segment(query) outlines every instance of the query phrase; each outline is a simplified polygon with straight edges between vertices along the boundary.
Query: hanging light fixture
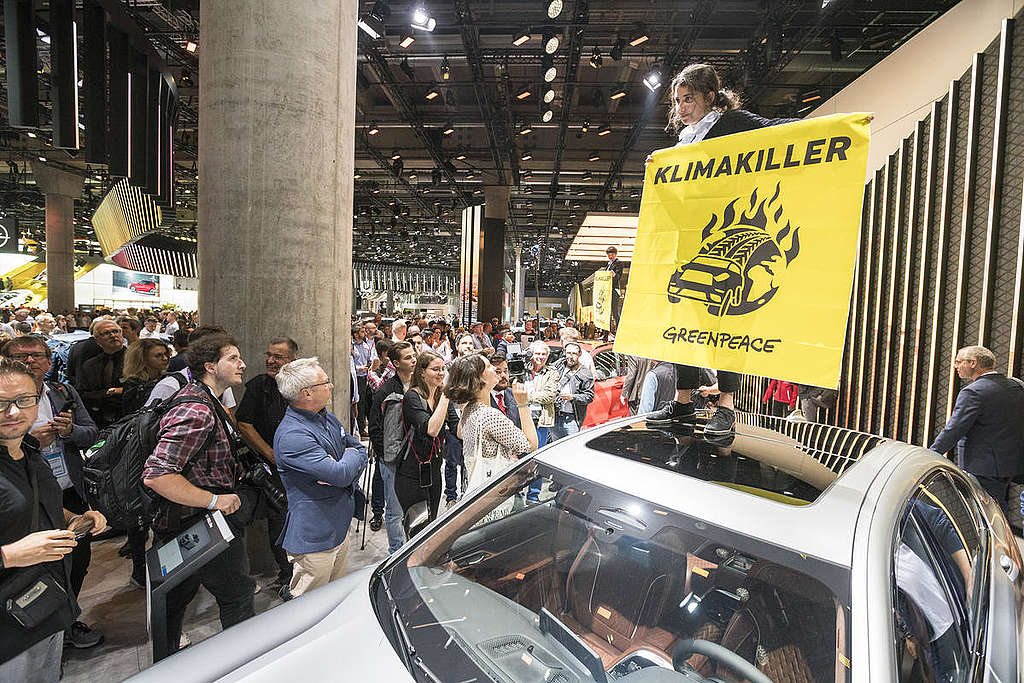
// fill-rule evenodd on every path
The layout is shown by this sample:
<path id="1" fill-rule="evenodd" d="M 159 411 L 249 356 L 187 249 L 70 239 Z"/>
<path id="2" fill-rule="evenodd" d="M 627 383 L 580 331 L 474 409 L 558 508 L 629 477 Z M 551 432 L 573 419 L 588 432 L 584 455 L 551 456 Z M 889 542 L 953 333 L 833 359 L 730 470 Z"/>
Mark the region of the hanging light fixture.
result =
<path id="1" fill-rule="evenodd" d="M 549 55 L 544 57 L 542 61 L 543 77 L 544 81 L 550 83 L 557 77 L 557 70 L 554 64 L 554 60 L 552 56 Z"/>
<path id="2" fill-rule="evenodd" d="M 603 64 L 603 57 L 601 52 L 599 48 L 595 47 L 592 55 L 589 61 L 590 66 L 595 69 L 600 69 Z"/>
<path id="3" fill-rule="evenodd" d="M 512 44 L 518 47 L 524 44 L 529 41 L 531 37 L 529 29 L 523 29 L 516 33 L 512 40 Z"/>
<path id="4" fill-rule="evenodd" d="M 443 59 L 441 66 L 441 74 L 442 80 L 446 81 L 450 79 L 451 71 L 450 63 L 449 63 L 447 55 Z"/>
<path id="5" fill-rule="evenodd" d="M 544 31 L 543 44 L 543 49 L 545 54 L 554 54 L 558 49 L 560 41 L 559 35 L 555 32 L 550 30 Z"/>
<path id="6" fill-rule="evenodd" d="M 563 9 L 563 0 L 545 0 L 547 4 L 547 16 L 551 19 L 557 18 Z"/>
<path id="7" fill-rule="evenodd" d="M 416 29 L 429 32 L 433 32 L 436 26 L 436 20 L 430 16 L 424 7 L 420 6 L 413 9 L 411 26 Z"/>

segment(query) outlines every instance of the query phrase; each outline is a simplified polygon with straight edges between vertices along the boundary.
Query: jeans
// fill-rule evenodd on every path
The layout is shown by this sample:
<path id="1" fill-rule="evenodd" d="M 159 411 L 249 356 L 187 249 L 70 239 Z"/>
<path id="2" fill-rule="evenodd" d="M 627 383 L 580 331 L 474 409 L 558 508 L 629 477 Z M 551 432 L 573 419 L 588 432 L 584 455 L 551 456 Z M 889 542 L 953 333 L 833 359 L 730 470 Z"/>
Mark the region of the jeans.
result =
<path id="1" fill-rule="evenodd" d="M 371 395 L 367 382 L 367 378 L 364 374 L 363 376 L 357 376 L 357 386 L 360 399 L 358 403 L 357 423 L 353 423 L 353 428 L 358 423 L 358 430 L 352 429 L 358 439 L 361 432 L 367 432 L 368 417 L 372 402 Z"/>
<path id="2" fill-rule="evenodd" d="M 551 441 L 555 441 L 565 437 L 579 432 L 579 426 L 575 414 L 565 413 L 556 413 L 555 418 L 555 424 L 550 429 L 549 435 Z"/>
<path id="3" fill-rule="evenodd" d="M 71 553 L 71 570 L 70 575 L 72 593 L 77 597 L 80 593 L 91 559 L 91 535 L 87 535 L 79 541 Z M 63 491 L 63 507 L 76 514 L 81 514 L 88 510 L 88 506 L 74 488 L 70 488 Z"/>
<path id="4" fill-rule="evenodd" d="M 528 489 L 527 500 L 534 501 L 538 499 L 542 486 L 542 478 L 539 477 L 531 483 Z M 538 449 L 547 444 L 552 427 L 541 427 L 537 426 L 536 430 L 538 438 Z M 557 424 L 557 416 L 556 418 L 556 426 Z"/>
<path id="5" fill-rule="evenodd" d="M 405 536 L 402 521 L 403 512 L 395 491 L 395 482 L 396 474 L 395 467 L 379 462 L 378 464 L 384 486 L 385 504 L 385 512 L 384 519 L 388 537 L 389 553 L 393 553 L 400 548 L 405 541 Z"/>
<path id="6" fill-rule="evenodd" d="M 382 465 L 374 458 L 372 463 L 373 469 L 371 487 L 371 497 L 370 504 L 373 515 L 383 515 L 385 506 L 385 498 L 384 483 L 381 474 Z"/>
<path id="7" fill-rule="evenodd" d="M 167 652 L 172 654 L 178 651 L 185 610 L 202 585 L 212 594 L 218 603 L 221 625 L 226 629 L 254 615 L 253 593 L 255 586 L 249 575 L 249 566 L 243 530 L 232 527 L 235 537 L 226 549 L 169 592 L 167 596 Z"/>
<path id="8" fill-rule="evenodd" d="M 455 501 L 458 497 L 459 488 L 464 492 L 467 484 L 467 478 L 462 442 L 452 434 L 447 438 L 444 468 L 444 493 L 447 501 Z"/>

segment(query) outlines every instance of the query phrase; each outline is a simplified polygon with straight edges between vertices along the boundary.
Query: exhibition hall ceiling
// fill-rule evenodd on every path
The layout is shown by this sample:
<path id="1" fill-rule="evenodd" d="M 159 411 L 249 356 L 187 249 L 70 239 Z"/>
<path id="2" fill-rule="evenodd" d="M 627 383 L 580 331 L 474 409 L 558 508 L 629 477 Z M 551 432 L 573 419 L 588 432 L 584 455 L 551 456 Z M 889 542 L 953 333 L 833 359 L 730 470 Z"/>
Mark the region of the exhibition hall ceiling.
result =
<path id="1" fill-rule="evenodd" d="M 667 81 L 684 65 L 699 61 L 715 65 L 749 110 L 768 116 L 803 117 L 945 12 L 954 2 L 819 0 L 423 0 L 361 1 L 358 57 L 354 197 L 354 259 L 457 268 L 459 216 L 466 205 L 483 202 L 485 185 L 510 186 L 508 244 L 523 246 L 524 262 L 534 272 L 539 264 L 541 289 L 564 292 L 594 269 L 594 263 L 565 261 L 567 249 L 588 212 L 638 212 L 645 159 L 649 151 L 674 144 L 667 132 Z M 177 218 L 167 233 L 196 239 L 199 68 L 204 42 L 219 38 L 203 34 L 197 0 L 122 0 L 123 6 L 167 63 L 176 80 L 182 104 L 176 140 Z M 46 124 L 32 136 L 7 126 L 5 86 L 0 93 L 0 210 L 19 218 L 27 236 L 45 246 L 43 200 L 25 166 L 40 157 L 86 176 L 86 192 L 76 206 L 76 245 L 81 252 L 98 250 L 88 219 L 111 183 L 103 167 L 88 166 L 74 155 L 48 147 Z M 41 97 L 46 108 L 48 64 L 46 2 L 37 3 Z"/>

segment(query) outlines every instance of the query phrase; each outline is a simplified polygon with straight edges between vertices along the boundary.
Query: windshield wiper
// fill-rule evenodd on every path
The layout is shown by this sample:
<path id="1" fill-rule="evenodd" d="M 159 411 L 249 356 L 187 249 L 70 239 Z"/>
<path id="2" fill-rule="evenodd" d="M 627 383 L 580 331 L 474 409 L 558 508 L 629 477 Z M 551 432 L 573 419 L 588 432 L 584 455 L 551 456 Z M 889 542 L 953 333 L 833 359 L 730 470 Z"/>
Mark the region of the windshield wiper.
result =
<path id="1" fill-rule="evenodd" d="M 390 591 L 389 584 L 382 573 L 380 579 L 386 594 L 391 604 L 391 616 L 392 624 L 399 642 L 399 650 L 406 668 L 413 674 L 413 667 L 417 668 L 434 683 L 443 683 L 437 677 L 416 653 L 415 647 L 408 636 L 408 632 L 402 621 L 402 617 L 395 600 Z"/>

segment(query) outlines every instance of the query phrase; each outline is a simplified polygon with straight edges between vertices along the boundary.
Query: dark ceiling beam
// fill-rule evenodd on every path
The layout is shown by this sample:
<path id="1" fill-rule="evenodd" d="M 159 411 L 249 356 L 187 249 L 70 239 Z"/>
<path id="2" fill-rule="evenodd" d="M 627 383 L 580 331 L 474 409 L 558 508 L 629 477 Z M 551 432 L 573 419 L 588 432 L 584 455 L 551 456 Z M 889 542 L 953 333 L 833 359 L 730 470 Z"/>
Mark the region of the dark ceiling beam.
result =
<path id="1" fill-rule="evenodd" d="M 484 71 L 479 40 L 479 30 L 475 24 L 470 10 L 468 0 L 454 0 L 455 11 L 468 64 L 473 76 L 473 86 L 482 119 L 485 124 L 493 162 L 496 170 L 497 184 L 503 186 L 507 184 L 507 178 L 501 152 L 509 153 L 511 158 L 515 156 L 516 150 L 509 131 L 502 117 L 497 115 L 489 94 L 486 76 Z"/>
<path id="2" fill-rule="evenodd" d="M 386 94 L 395 104 L 401 116 L 410 126 L 434 161 L 435 165 L 450 182 L 456 193 L 456 197 L 465 205 L 469 205 L 471 199 L 459 186 L 452 165 L 447 156 L 424 126 L 419 112 L 402 91 L 392 86 L 396 81 L 386 60 L 372 43 L 365 36 L 363 32 L 359 31 L 359 48 L 368 58 L 368 63 Z"/>
<path id="3" fill-rule="evenodd" d="M 684 60 L 688 58 L 690 48 L 701 32 L 707 20 L 713 13 L 718 0 L 700 0 L 692 13 L 692 21 L 688 29 L 679 39 L 676 44 L 668 54 L 662 64 L 663 75 L 666 80 L 672 78 Z M 612 165 L 598 197 L 601 201 L 605 200 L 614 187 L 624 165 L 640 137 L 649 124 L 652 117 L 659 108 L 661 97 L 657 97 L 652 105 L 645 107 L 627 135 L 618 158 Z M 659 92 L 668 90 L 667 86 Z"/>
<path id="4" fill-rule="evenodd" d="M 402 174 L 395 174 L 393 170 L 393 165 L 388 157 L 376 148 L 370 145 L 366 138 L 365 134 L 355 136 L 360 149 L 366 152 L 378 165 L 383 170 L 387 172 L 416 199 L 421 208 L 429 214 L 433 213 L 434 207 Z"/>

